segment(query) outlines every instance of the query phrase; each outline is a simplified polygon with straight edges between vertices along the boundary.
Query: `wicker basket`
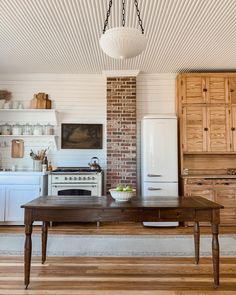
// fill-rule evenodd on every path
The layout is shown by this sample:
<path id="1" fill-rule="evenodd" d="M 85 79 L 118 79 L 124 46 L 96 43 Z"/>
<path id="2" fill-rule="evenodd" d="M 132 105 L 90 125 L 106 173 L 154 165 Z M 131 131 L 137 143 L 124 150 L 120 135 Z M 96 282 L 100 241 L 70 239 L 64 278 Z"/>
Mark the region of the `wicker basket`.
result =
<path id="1" fill-rule="evenodd" d="M 113 199 L 114 199 L 118 202 L 126 202 L 130 200 L 133 196 L 135 192 L 134 188 L 132 191 L 133 192 L 119 191 L 115 190 L 117 189 L 110 189 L 109 191 Z"/>

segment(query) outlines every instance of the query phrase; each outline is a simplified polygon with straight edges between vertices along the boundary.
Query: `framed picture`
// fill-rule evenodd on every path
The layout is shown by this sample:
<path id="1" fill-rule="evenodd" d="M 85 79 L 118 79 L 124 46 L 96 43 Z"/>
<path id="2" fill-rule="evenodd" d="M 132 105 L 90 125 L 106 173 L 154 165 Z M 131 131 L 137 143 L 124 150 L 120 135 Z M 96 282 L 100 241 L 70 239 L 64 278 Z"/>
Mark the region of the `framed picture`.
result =
<path id="1" fill-rule="evenodd" d="M 64 149 L 102 149 L 103 136 L 102 128 L 103 130 L 103 125 L 101 124 L 76 124 L 64 123 L 62 124 L 61 125 L 61 148 Z"/>

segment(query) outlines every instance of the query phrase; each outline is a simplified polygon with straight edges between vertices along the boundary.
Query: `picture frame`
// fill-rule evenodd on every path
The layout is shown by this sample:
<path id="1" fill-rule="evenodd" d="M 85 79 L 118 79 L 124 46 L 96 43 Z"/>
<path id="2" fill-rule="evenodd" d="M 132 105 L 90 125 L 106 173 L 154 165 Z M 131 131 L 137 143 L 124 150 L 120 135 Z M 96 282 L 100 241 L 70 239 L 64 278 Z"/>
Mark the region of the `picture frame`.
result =
<path id="1" fill-rule="evenodd" d="M 62 123 L 61 126 L 61 149 L 102 149 L 103 147 L 103 125 L 101 124 L 67 123 Z"/>

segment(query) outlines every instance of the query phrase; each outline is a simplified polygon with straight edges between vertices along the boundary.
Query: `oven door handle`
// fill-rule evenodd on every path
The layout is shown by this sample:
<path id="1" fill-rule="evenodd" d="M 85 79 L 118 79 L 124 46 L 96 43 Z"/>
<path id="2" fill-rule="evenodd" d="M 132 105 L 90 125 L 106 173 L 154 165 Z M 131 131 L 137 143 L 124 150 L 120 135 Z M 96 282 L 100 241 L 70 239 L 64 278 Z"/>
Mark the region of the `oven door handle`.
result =
<path id="1" fill-rule="evenodd" d="M 52 185 L 52 188 L 62 188 L 69 189 L 71 187 L 78 187 L 76 188 L 85 187 L 91 187 L 93 188 L 98 186 L 96 185 L 87 184 L 83 184 L 79 183 L 81 184 L 75 184 L 59 185 Z"/>

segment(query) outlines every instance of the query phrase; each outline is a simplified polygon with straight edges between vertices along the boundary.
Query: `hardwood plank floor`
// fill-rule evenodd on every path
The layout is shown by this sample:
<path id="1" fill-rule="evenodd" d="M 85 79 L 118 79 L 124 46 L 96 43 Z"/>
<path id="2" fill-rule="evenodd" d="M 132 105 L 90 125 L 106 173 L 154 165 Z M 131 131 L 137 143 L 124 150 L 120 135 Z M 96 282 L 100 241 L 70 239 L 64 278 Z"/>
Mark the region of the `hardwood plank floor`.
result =
<path id="1" fill-rule="evenodd" d="M 23 279 L 23 257 L 4 256 L 0 258 L 0 294 L 9 295 L 9 294 L 62 295 L 68 294 L 87 295 L 91 294 L 102 295 L 138 295 L 168 294 L 172 295 L 191 294 L 236 294 L 236 258 L 232 257 L 228 258 L 221 258 L 221 285 L 216 291 L 212 284 L 212 262 L 211 258 L 202 258 L 199 265 L 195 265 L 193 258 L 152 258 L 148 257 L 142 258 L 121 258 L 65 257 L 49 257 L 45 265 L 41 265 L 39 257 L 33 257 L 32 262 L 31 279 L 31 283 L 28 290 L 24 290 Z"/>
<path id="2" fill-rule="evenodd" d="M 190 234 L 192 235 L 193 231 L 192 227 L 163 228 L 157 228 L 145 227 L 140 223 L 126 223 L 101 223 L 100 227 L 97 227 L 95 223 L 89 223 L 71 224 L 73 223 L 65 224 L 59 224 L 51 226 L 49 229 L 50 234 L 79 234 L 88 235 L 92 234 L 101 235 L 123 235 L 121 234 L 128 235 L 165 235 Z M 24 226 L 12 226 L 2 225 L 0 228 L 0 234 L 7 233 L 24 233 Z M 220 234 L 236 234 L 236 227 L 229 227 L 220 227 Z M 211 234 L 211 227 L 201 226 L 201 234 Z M 34 226 L 34 232 L 42 231 L 40 226 Z"/>

